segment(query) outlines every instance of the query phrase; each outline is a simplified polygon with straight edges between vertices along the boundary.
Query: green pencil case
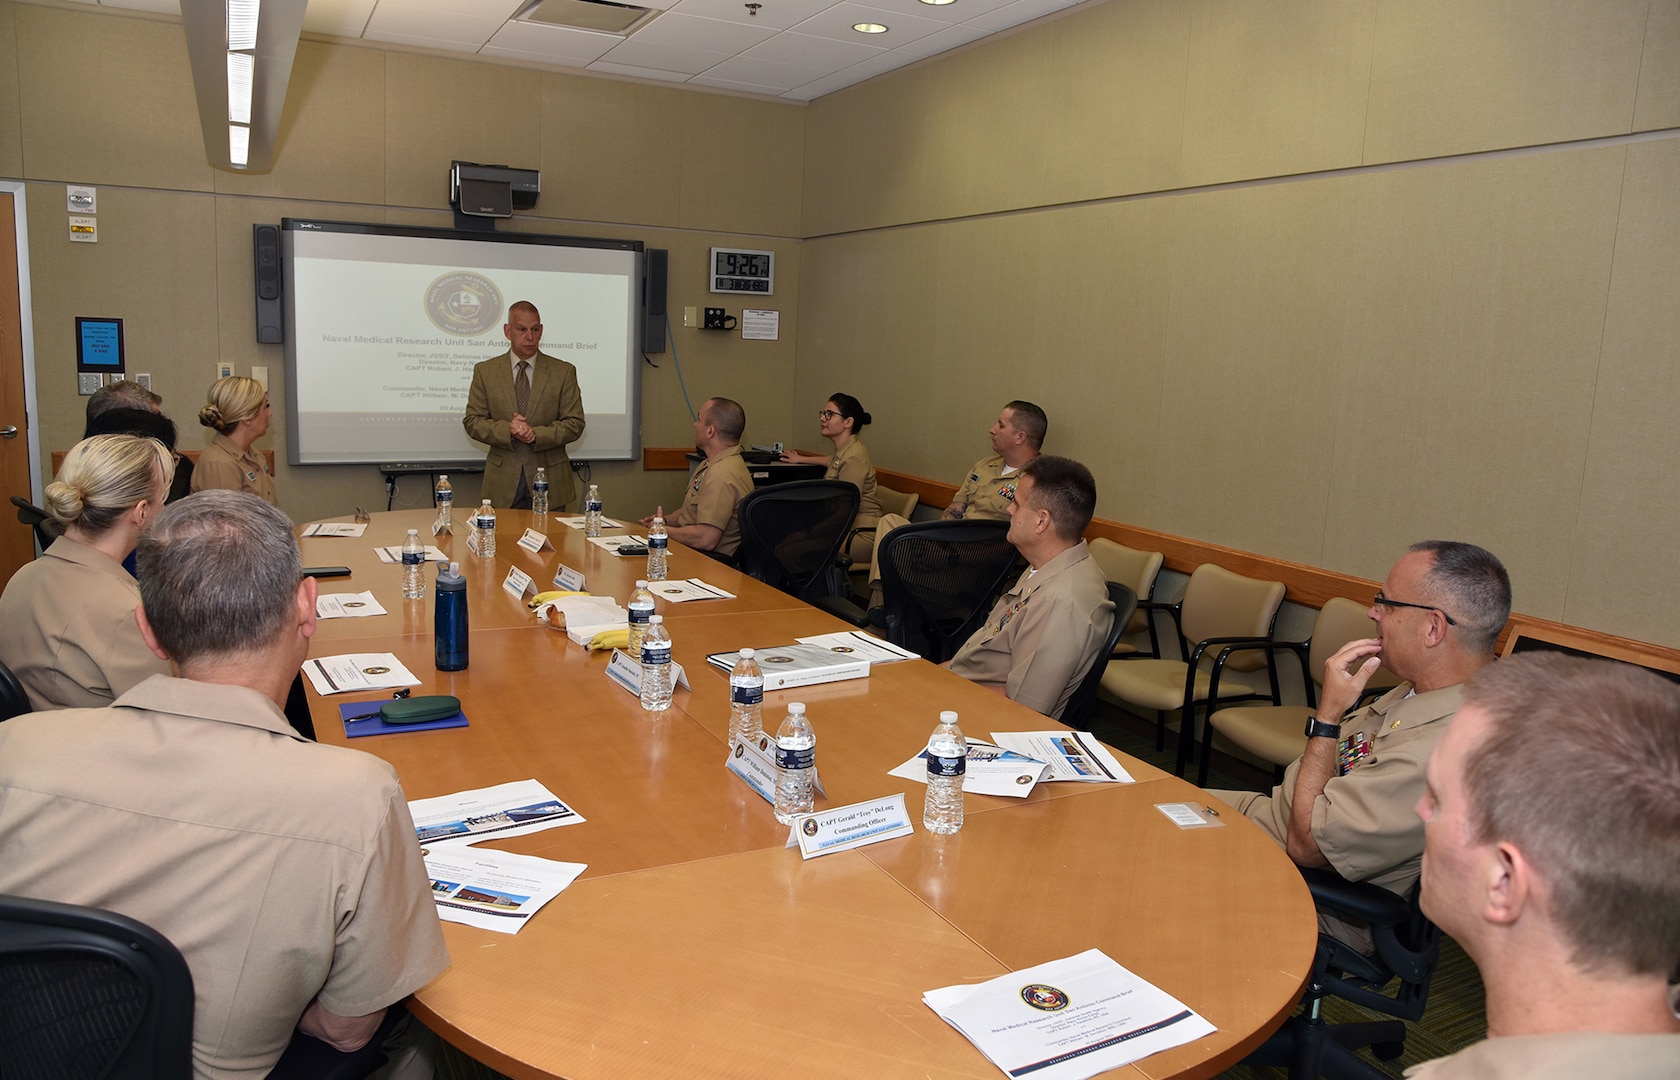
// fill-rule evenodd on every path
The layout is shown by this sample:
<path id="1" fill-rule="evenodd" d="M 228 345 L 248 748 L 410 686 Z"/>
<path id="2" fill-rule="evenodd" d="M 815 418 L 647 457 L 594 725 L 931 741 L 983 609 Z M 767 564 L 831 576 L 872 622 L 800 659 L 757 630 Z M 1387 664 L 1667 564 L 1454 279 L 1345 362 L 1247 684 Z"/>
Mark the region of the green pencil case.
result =
<path id="1" fill-rule="evenodd" d="M 457 697 L 445 695 L 428 695 L 389 701 L 381 706 L 380 717 L 383 722 L 391 724 L 413 724 L 445 719 L 461 712 L 461 703 Z"/>

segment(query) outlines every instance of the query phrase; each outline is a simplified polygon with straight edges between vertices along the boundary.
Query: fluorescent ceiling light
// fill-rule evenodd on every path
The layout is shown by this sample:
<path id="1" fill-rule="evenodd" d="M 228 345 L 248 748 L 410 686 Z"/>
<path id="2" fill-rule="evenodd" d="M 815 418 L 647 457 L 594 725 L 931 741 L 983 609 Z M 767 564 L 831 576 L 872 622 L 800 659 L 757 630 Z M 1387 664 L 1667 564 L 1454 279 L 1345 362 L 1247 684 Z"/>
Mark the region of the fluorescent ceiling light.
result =
<path id="1" fill-rule="evenodd" d="M 853 29 L 858 32 L 866 34 L 878 34 L 888 32 L 888 27 L 879 23 L 861 22 L 853 25 Z"/>
<path id="2" fill-rule="evenodd" d="M 228 120 L 243 124 L 250 124 L 251 119 L 254 58 L 248 53 L 228 53 L 227 60 Z"/>
<path id="3" fill-rule="evenodd" d="M 955 2 L 955 0 L 920 0 L 920 2 L 933 6 L 943 6 Z"/>
<path id="4" fill-rule="evenodd" d="M 256 46 L 260 0 L 227 0 L 226 8 L 227 14 L 228 50 L 254 50 Z"/>
<path id="5" fill-rule="evenodd" d="M 250 128 L 236 124 L 229 124 L 228 128 L 229 136 L 229 154 L 232 164 L 238 168 L 243 168 L 247 165 L 249 157 L 249 150 Z"/>

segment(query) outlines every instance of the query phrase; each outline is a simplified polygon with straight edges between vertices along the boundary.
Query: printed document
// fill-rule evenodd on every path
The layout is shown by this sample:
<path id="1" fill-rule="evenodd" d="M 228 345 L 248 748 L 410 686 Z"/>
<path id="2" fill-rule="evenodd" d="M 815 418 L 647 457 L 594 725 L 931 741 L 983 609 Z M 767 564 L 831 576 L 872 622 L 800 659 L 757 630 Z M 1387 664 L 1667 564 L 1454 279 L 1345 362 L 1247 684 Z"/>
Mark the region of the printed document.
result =
<path id="1" fill-rule="evenodd" d="M 311 659 L 305 662 L 302 670 L 309 678 L 317 693 L 323 696 L 339 693 L 385 689 L 419 685 L 419 680 L 391 653 L 369 653 L 365 654 L 345 654 Z"/>
<path id="2" fill-rule="evenodd" d="M 396 564 L 402 562 L 402 544 L 397 545 L 377 546 L 375 550 L 382 563 Z M 424 561 L 431 562 L 448 563 L 451 559 L 436 546 L 428 545 L 424 551 Z"/>
<path id="3" fill-rule="evenodd" d="M 711 585 L 698 578 L 649 582 L 648 587 L 656 599 L 672 603 L 679 603 L 697 600 L 733 599 L 736 595 Z"/>
<path id="4" fill-rule="evenodd" d="M 968 749 L 962 788 L 966 794 L 975 794 L 1024 798 L 1030 793 L 1047 768 L 1047 763 L 1007 749 L 972 738 L 966 740 Z M 925 748 L 912 759 L 889 771 L 890 775 L 926 784 L 927 754 Z"/>
<path id="5" fill-rule="evenodd" d="M 585 819 L 537 781 L 532 779 L 413 801 L 408 804 L 422 846 L 434 847 L 451 844 L 470 844 L 480 840 L 530 834 L 561 826 L 582 823 Z"/>
<path id="6" fill-rule="evenodd" d="M 556 517 L 555 520 L 569 528 L 576 530 L 584 530 L 587 526 L 586 518 L 582 514 L 570 517 Z M 603 516 L 601 520 L 602 527 L 612 529 L 627 527 L 626 523 L 617 521 Z"/>
<path id="7" fill-rule="evenodd" d="M 317 596 L 317 618 L 322 619 L 364 617 L 387 614 L 386 610 L 378 602 L 373 593 L 369 591 L 360 593 L 321 594 Z"/>
<path id="8" fill-rule="evenodd" d="M 1048 763 L 1049 768 L 1042 778 L 1043 782 L 1064 781 L 1132 783 L 1134 779 L 1091 732 L 1046 731 L 1042 732 L 994 732 L 991 737 L 1000 746 Z"/>
<path id="9" fill-rule="evenodd" d="M 977 984 L 947 987 L 924 993 L 924 1002 L 960 1032 L 1008 1076 L 1047 1080 L 1081 1080 L 1216 1032 L 1215 1026 L 1168 994 L 1119 965 L 1099 950 L 1094 949 Z"/>
<path id="10" fill-rule="evenodd" d="M 571 884 L 587 868 L 586 864 L 556 861 L 490 849 L 453 845 L 435 845 L 422 850 L 439 918 L 508 934 L 517 933 L 540 908 Z"/>
<path id="11" fill-rule="evenodd" d="M 847 631 L 820 635 L 796 638 L 797 643 L 818 646 L 852 659 L 863 659 L 872 664 L 892 662 L 921 658 L 916 653 L 861 631 Z"/>
<path id="12" fill-rule="evenodd" d="M 646 536 L 624 535 L 618 536 L 605 536 L 588 538 L 588 542 L 597 546 L 615 555 L 621 554 L 618 548 L 633 545 L 647 545 L 647 540 Z"/>
<path id="13" fill-rule="evenodd" d="M 323 522 L 309 525 L 305 527 L 301 534 L 302 537 L 360 537 L 366 532 L 367 523 Z"/>

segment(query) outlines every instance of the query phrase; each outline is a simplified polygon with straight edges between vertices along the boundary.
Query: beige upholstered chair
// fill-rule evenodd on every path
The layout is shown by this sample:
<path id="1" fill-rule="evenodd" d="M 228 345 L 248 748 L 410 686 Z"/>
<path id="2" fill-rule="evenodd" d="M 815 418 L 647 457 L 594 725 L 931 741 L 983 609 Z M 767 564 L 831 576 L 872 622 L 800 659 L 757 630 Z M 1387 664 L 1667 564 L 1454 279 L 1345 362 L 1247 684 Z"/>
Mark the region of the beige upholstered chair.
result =
<path id="1" fill-rule="evenodd" d="M 1348 641 L 1377 636 L 1377 626 L 1368 618 L 1368 606 L 1340 596 L 1327 601 L 1317 617 L 1311 638 L 1305 642 L 1279 642 L 1273 647 L 1294 651 L 1300 660 L 1307 698 L 1307 706 L 1242 706 L 1219 709 L 1212 714 L 1204 730 L 1202 754 L 1197 783 L 1207 785 L 1212 732 L 1218 733 L 1242 750 L 1273 765 L 1280 780 L 1283 768 L 1301 755 L 1306 740 L 1304 729 L 1317 701 L 1316 690 L 1321 688 L 1326 661 Z M 1400 681 L 1392 671 L 1381 666 L 1366 686 L 1366 695 L 1390 689 Z"/>
<path id="2" fill-rule="evenodd" d="M 1195 738 L 1195 714 L 1197 704 L 1268 697 L 1276 704 L 1282 704 L 1268 643 L 1274 620 L 1285 594 L 1284 583 L 1252 580 L 1209 563 L 1194 570 L 1181 601 L 1169 608 L 1178 630 L 1181 653 L 1187 660 L 1133 659 L 1110 663 L 1100 682 L 1099 697 L 1114 705 L 1154 710 L 1158 717 L 1157 749 L 1164 748 L 1166 711 L 1182 709 L 1176 773 L 1183 775 Z M 1269 690 L 1258 687 L 1255 674 L 1264 668 Z M 1212 693 L 1221 680 L 1225 689 L 1216 696 Z"/>
<path id="3" fill-rule="evenodd" d="M 1100 537 L 1090 541 L 1088 546 L 1091 557 L 1103 571 L 1106 580 L 1130 586 L 1139 601 L 1139 607 L 1121 634 L 1125 637 L 1146 629 L 1150 632 L 1151 655 L 1159 658 L 1159 647 L 1152 618 L 1142 605 L 1151 600 L 1155 582 L 1164 561 L 1163 553 L 1137 550 Z M 1121 641 L 1112 654 L 1117 657 L 1138 654 L 1137 647 Z"/>
<path id="4" fill-rule="evenodd" d="M 880 506 L 881 516 L 897 515 L 908 521 L 919 503 L 919 495 L 913 492 L 903 493 L 878 484 L 875 489 Z M 869 583 L 870 563 L 866 560 L 859 565 L 854 563 L 848 571 L 852 592 L 860 599 L 867 598 L 870 591 Z M 849 550 L 853 539 L 860 533 L 874 534 L 875 543 L 879 543 L 881 538 L 875 525 L 853 529 L 848 536 L 844 550 Z"/>

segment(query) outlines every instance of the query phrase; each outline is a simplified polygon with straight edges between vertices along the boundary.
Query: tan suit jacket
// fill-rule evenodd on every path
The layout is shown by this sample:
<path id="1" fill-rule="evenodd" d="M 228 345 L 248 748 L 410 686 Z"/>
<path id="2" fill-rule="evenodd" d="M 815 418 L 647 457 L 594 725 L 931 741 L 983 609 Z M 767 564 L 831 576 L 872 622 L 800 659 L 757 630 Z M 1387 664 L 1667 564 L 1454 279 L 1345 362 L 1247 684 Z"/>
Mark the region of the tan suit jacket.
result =
<path id="1" fill-rule="evenodd" d="M 510 424 L 516 409 L 510 353 L 476 364 L 463 423 L 469 437 L 489 446 L 481 495 L 498 508 L 510 507 L 518 488 L 522 468 L 529 485 L 537 467 L 546 467 L 552 508 L 568 506 L 577 495 L 566 446 L 581 437 L 585 429 L 585 415 L 574 365 L 539 352 L 532 357 L 531 388 L 527 420 L 537 436 L 533 444 L 521 443 L 510 436 Z"/>

